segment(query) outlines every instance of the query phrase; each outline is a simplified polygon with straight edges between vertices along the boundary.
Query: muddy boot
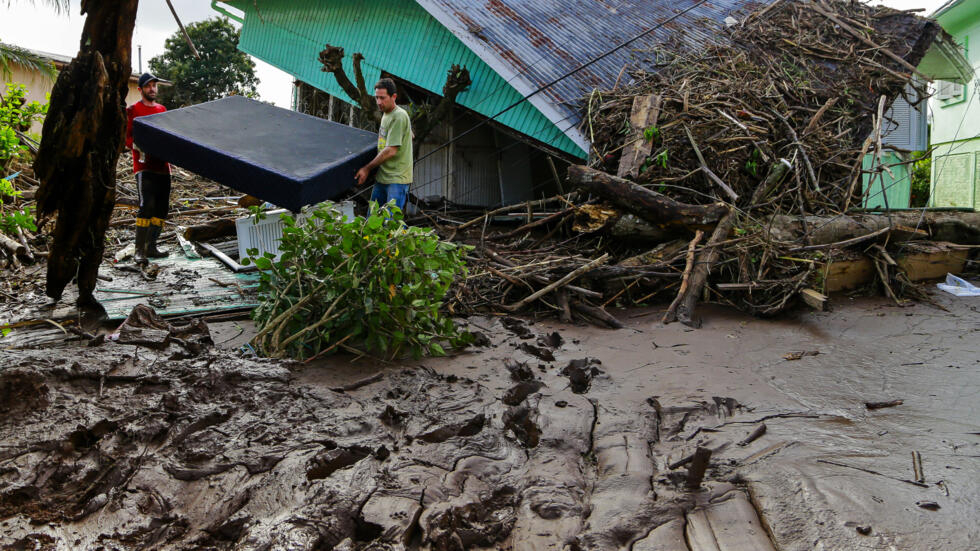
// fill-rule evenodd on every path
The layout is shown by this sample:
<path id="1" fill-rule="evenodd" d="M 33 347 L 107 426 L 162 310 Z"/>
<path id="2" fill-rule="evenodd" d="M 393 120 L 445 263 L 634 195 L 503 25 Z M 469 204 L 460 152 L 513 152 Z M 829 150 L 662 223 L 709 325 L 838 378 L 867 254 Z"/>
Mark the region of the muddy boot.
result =
<path id="1" fill-rule="evenodd" d="M 92 295 L 80 296 L 77 300 L 77 306 L 79 317 L 79 324 L 85 330 L 90 330 L 97 327 L 109 317 L 105 309 Z"/>
<path id="2" fill-rule="evenodd" d="M 156 246 L 157 242 L 162 230 L 162 226 L 152 225 L 149 227 L 148 240 L 145 249 L 145 256 L 149 258 L 163 258 L 168 256 L 168 252 L 159 250 Z"/>
<path id="3" fill-rule="evenodd" d="M 141 266 L 145 266 L 148 262 L 146 254 L 146 250 L 150 227 L 146 226 L 137 226 L 135 230 L 135 241 L 134 264 Z"/>

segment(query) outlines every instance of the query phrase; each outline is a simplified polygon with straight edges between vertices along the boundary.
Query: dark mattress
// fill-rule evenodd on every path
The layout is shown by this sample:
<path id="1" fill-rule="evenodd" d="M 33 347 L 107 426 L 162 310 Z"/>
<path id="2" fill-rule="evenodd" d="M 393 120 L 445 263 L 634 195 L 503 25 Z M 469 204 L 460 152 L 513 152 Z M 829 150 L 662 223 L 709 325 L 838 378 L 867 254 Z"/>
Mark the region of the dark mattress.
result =
<path id="1" fill-rule="evenodd" d="M 336 198 L 354 185 L 355 172 L 370 161 L 377 152 L 377 134 L 328 121 L 239 96 L 231 97 L 135 119 L 133 126 L 134 142 L 145 152 L 234 189 L 296 212 L 303 206 Z"/>

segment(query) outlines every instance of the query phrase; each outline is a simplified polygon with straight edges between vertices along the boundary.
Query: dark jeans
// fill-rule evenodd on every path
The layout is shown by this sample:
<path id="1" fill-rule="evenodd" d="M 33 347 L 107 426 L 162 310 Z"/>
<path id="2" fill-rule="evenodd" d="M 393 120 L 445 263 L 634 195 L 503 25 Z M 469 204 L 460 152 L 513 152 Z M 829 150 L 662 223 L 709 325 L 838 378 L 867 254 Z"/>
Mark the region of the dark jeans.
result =
<path id="1" fill-rule="evenodd" d="M 162 225 L 169 211 L 169 198 L 171 190 L 171 179 L 170 174 L 153 172 L 144 170 L 136 174 L 139 203 L 137 218 L 149 221 L 153 220 L 155 225 Z"/>

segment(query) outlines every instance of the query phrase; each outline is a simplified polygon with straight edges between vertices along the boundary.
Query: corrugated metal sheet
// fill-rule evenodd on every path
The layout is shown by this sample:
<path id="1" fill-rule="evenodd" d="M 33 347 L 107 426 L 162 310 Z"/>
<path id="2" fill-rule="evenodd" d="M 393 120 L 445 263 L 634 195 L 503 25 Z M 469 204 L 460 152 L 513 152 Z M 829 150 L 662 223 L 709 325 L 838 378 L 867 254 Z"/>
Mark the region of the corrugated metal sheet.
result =
<path id="1" fill-rule="evenodd" d="M 420 161 L 416 162 L 414 166 L 414 176 L 415 180 L 410 191 L 418 197 L 424 198 L 447 197 L 452 179 L 450 175 L 452 171 L 450 160 L 452 146 L 438 149 L 450 139 L 450 124 L 439 124 L 422 143 L 418 144 Z"/>
<path id="2" fill-rule="evenodd" d="M 378 78 L 383 70 L 436 94 L 440 94 L 448 68 L 453 64 L 465 65 L 469 70 L 473 85 L 458 96 L 458 103 L 488 117 L 521 98 L 521 94 L 439 22 L 417 4 L 408 0 L 378 0 L 370 2 L 351 0 L 322 1 L 318 0 L 238 0 L 230 3 L 246 13 L 239 48 L 338 98 L 347 98 L 333 76 L 322 71 L 318 56 L 326 43 L 343 47 L 347 54 L 344 61 L 347 72 L 354 78 L 349 55 L 360 51 L 365 57 L 362 67 L 369 84 Z M 570 139 L 533 105 L 525 103 L 498 118 L 500 123 L 573 155 L 584 156 L 585 152 Z"/>
<path id="3" fill-rule="evenodd" d="M 559 128 L 580 145 L 588 143 L 577 128 L 580 122 L 580 100 L 595 88 L 612 88 L 625 66 L 651 64 L 651 52 L 659 44 L 675 39 L 695 48 L 715 39 L 725 17 L 738 11 L 767 5 L 772 0 L 710 0 L 669 22 L 671 17 L 697 4 L 700 0 L 499 0 L 416 0 L 430 13 L 520 92 L 525 95 L 573 70 L 617 45 L 659 24 L 664 25 L 643 38 L 556 84 L 529 100 Z"/>
<path id="4" fill-rule="evenodd" d="M 448 199 L 458 204 L 489 207 L 499 205 L 501 199 L 497 147 L 494 130 L 485 125 L 462 137 L 453 144 L 453 179 Z M 462 123 L 457 120 L 456 131 L 461 133 L 461 128 L 470 128 L 469 121 Z"/>
<path id="5" fill-rule="evenodd" d="M 94 296 L 107 311 L 110 320 L 125 319 L 137 304 L 149 304 L 162 316 L 217 312 L 257 307 L 258 303 L 255 293 L 259 278 L 257 273 L 235 274 L 220 262 L 212 258 L 188 259 L 182 255 L 174 254 L 167 258 L 153 260 L 162 269 L 156 279 L 146 280 L 141 274 L 121 273 L 104 266 L 100 270 L 100 274 L 113 277 L 112 283 L 95 288 Z"/>

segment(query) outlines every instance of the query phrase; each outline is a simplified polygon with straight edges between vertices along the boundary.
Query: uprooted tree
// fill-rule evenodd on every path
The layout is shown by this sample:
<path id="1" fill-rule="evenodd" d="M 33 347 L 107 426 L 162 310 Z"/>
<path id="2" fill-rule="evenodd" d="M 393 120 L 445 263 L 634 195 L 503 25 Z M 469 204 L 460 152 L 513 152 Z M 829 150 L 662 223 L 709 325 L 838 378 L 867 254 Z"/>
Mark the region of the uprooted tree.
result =
<path id="1" fill-rule="evenodd" d="M 82 0 L 81 14 L 87 14 L 77 56 L 60 74 L 52 91 L 48 113 L 43 126 L 41 144 L 34 167 L 41 184 L 37 192 L 38 216 L 43 219 L 57 213 L 57 219 L 48 259 L 46 290 L 48 297 L 59 299 L 68 283 L 75 277 L 79 289 L 78 303 L 80 307 L 102 310 L 93 296 L 97 274 L 104 248 L 104 238 L 114 204 L 116 164 L 122 145 L 126 123 L 125 102 L 131 70 L 131 44 L 137 9 L 138 0 L 106 0 L 98 2 Z"/>
<path id="2" fill-rule="evenodd" d="M 419 144 L 442 122 L 448 120 L 458 95 L 472 84 L 467 68 L 454 64 L 447 72 L 447 78 L 442 90 L 442 97 L 434 107 L 430 104 L 419 105 L 410 112 L 415 139 L 415 144 Z M 364 56 L 360 53 L 354 53 L 351 57 L 356 83 L 351 81 L 343 66 L 344 48 L 327 44 L 319 55 L 323 71 L 334 75 L 338 83 L 348 96 L 360 107 L 361 111 L 377 123 L 381 122 L 381 114 L 375 103 L 373 91 L 367 89 L 361 66 Z M 414 150 L 417 156 L 421 148 L 415 147 Z"/>

